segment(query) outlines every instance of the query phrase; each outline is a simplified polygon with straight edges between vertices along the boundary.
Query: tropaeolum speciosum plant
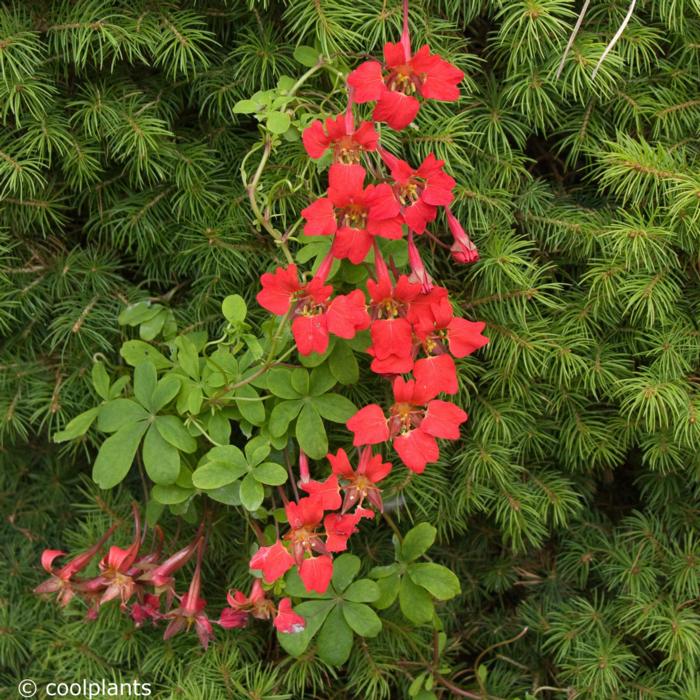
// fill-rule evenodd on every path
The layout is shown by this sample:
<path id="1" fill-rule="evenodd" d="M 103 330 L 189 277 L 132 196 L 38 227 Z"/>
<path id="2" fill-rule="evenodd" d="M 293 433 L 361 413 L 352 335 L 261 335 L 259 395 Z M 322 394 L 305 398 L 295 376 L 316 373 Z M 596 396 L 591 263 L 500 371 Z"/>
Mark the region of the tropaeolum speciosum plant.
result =
<path id="1" fill-rule="evenodd" d="M 441 440 L 457 440 L 468 415 L 449 398 L 459 391 L 455 361 L 485 346 L 484 323 L 456 317 L 446 289 L 431 279 L 419 251 L 420 240 L 437 220 L 444 220 L 455 241 L 448 247 L 455 264 L 475 262 L 479 254 L 450 209 L 455 181 L 432 153 L 419 164 L 407 163 L 382 145 L 381 128 L 403 129 L 413 121 L 425 100 L 457 100 L 462 72 L 424 46 L 412 52 L 405 5 L 401 42 L 385 44 L 383 62 L 368 60 L 347 75 L 348 106 L 343 113 L 309 123 L 298 111 L 297 89 L 331 61 L 304 46 L 296 54 L 310 68 L 297 82 L 283 78 L 278 89 L 256 94 L 235 110 L 258 119 L 263 139 L 245 158 L 242 170 L 255 220 L 274 240 L 285 264 L 261 275 L 257 304 L 275 316 L 257 334 L 242 296 L 229 295 L 221 306 L 226 323 L 222 337 L 210 341 L 205 332 L 180 332 L 170 309 L 147 300 L 125 308 L 119 323 L 138 329 L 139 337 L 121 346 L 122 365 L 111 378 L 103 359 L 93 365 L 92 382 L 103 403 L 73 420 L 55 437 L 59 443 L 84 436 L 96 420 L 96 430 L 107 434 L 93 467 L 93 479 L 102 489 L 119 485 L 135 464 L 152 485 L 146 516 L 153 533 L 149 549 L 139 508 L 134 506 L 133 542 L 125 549 L 112 545 L 88 577 L 86 572 L 116 528 L 112 527 L 90 550 L 68 559 L 63 551 L 47 550 L 40 560 L 49 577 L 36 592 L 56 595 L 61 606 L 76 598 L 86 602 L 89 619 L 97 616 L 102 606 L 114 600 L 139 624 L 163 623 L 165 638 L 194 627 L 205 648 L 218 628 L 244 627 L 253 618 L 272 621 L 289 653 L 301 653 L 315 636 L 321 658 L 338 665 L 347 659 L 354 635 L 376 636 L 383 624 L 376 612 L 398 602 L 410 623 L 438 625 L 433 602 L 456 596 L 460 583 L 448 569 L 430 561 L 420 562 L 435 536 L 434 528 L 419 525 L 402 539 L 392 520 L 398 561 L 353 582 L 361 561 L 345 552 L 357 527 L 381 523 L 383 483 L 397 463 L 418 475 L 439 458 Z M 308 156 L 327 169 L 327 191 L 302 210 L 303 237 L 279 232 L 258 200 L 261 176 L 276 144 L 299 133 Z M 234 508 L 248 521 L 259 543 L 248 562 L 253 581 L 248 592 L 229 591 L 227 607 L 212 616 L 201 596 L 202 563 L 211 520 L 206 499 Z M 370 371 L 387 380 L 389 401 L 380 400 L 358 408 L 335 388 L 358 382 L 357 354 L 365 354 Z M 164 508 L 201 525 L 193 541 L 168 555 L 157 520 Z M 345 425 L 355 449 L 329 448 L 327 422 Z M 188 589 L 180 589 L 175 575 L 192 560 L 195 564 Z M 356 122 L 354 105 L 374 102 L 371 120 Z M 254 176 L 248 179 L 246 163 L 255 153 L 262 153 Z M 315 257 L 312 273 L 301 268 Z"/>

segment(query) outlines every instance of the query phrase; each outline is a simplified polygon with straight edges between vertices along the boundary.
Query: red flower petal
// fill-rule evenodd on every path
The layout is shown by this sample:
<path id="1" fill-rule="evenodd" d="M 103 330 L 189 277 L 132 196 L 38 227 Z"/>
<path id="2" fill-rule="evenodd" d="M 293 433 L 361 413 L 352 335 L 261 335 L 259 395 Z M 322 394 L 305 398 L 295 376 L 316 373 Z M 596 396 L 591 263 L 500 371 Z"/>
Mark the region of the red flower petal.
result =
<path id="1" fill-rule="evenodd" d="M 307 355 L 313 352 L 321 353 L 325 352 L 328 346 L 329 339 L 326 316 L 325 312 L 314 316 L 296 316 L 292 323 L 292 333 L 299 352 L 303 355 Z"/>
<path id="2" fill-rule="evenodd" d="M 448 342 L 450 350 L 455 357 L 465 357 L 487 344 L 489 339 L 481 334 L 485 327 L 485 322 L 473 322 L 463 318 L 455 317 L 450 322 L 447 328 L 448 334 Z"/>
<path id="3" fill-rule="evenodd" d="M 299 569 L 299 574 L 305 587 L 308 592 L 315 591 L 320 594 L 324 594 L 327 589 L 333 574 L 333 562 L 330 556 L 323 555 L 318 557 L 308 558 L 304 560 Z"/>
<path id="4" fill-rule="evenodd" d="M 357 526 L 360 516 L 356 514 L 350 514 L 340 515 L 335 513 L 331 513 L 324 518 L 324 527 L 326 531 L 327 537 L 325 542 L 327 551 L 332 552 L 338 552 L 347 550 L 347 541 L 352 534 L 357 531 Z"/>
<path id="5" fill-rule="evenodd" d="M 326 134 L 320 121 L 316 120 L 308 127 L 303 131 L 302 140 L 307 154 L 313 159 L 317 159 L 321 157 L 328 148 L 330 144 L 329 138 Z"/>
<path id="6" fill-rule="evenodd" d="M 354 476 L 354 471 L 349 461 L 347 454 L 341 447 L 335 455 L 328 453 L 327 458 L 331 465 L 332 472 L 338 476 L 349 479 Z"/>
<path id="7" fill-rule="evenodd" d="M 301 484 L 301 489 L 313 497 L 318 500 L 323 510 L 335 510 L 341 507 L 342 500 L 340 494 L 338 479 L 336 475 L 332 474 L 323 482 L 312 480 Z"/>
<path id="8" fill-rule="evenodd" d="M 392 129 L 401 130 L 410 124 L 415 118 L 419 111 L 420 105 L 417 99 L 412 96 L 408 96 L 398 92 L 386 90 L 379 100 L 373 112 L 373 120 L 381 122 L 386 122 Z"/>
<path id="9" fill-rule="evenodd" d="M 277 315 L 284 315 L 289 309 L 292 295 L 301 288 L 298 279 L 296 266 L 292 264 L 286 268 L 278 267 L 274 273 L 264 273 L 261 277 L 262 288 L 256 298 L 260 306 Z"/>
<path id="10" fill-rule="evenodd" d="M 413 371 L 416 383 L 427 386 L 433 389 L 437 389 L 438 393 L 444 392 L 450 394 L 454 394 L 458 392 L 458 387 L 455 364 L 452 358 L 449 354 L 443 353 L 444 354 L 424 358 L 416 361 L 414 365 Z"/>
<path id="11" fill-rule="evenodd" d="M 301 215 L 307 220 L 304 229 L 305 235 L 332 235 L 337 230 L 337 224 L 333 204 L 330 199 L 324 197 L 318 199 L 301 211 Z"/>
<path id="12" fill-rule="evenodd" d="M 285 574 L 293 565 L 294 561 L 291 555 L 278 539 L 274 545 L 260 548 L 253 556 L 250 561 L 249 568 L 256 570 L 261 570 L 266 583 L 272 583 Z"/>
<path id="13" fill-rule="evenodd" d="M 347 81 L 349 85 L 353 88 L 353 101 L 359 104 L 379 99 L 386 90 L 382 73 L 382 67 L 380 63 L 376 61 L 367 61 L 359 66 L 349 74 Z"/>
<path id="14" fill-rule="evenodd" d="M 385 359 L 393 355 L 404 357 L 410 356 L 412 352 L 412 328 L 407 318 L 380 319 L 373 322 L 370 328 L 373 353 L 377 359 Z"/>
<path id="15" fill-rule="evenodd" d="M 423 432 L 419 429 L 415 429 L 406 434 L 398 436 L 394 439 L 393 444 L 394 448 L 405 465 L 414 472 L 419 474 L 423 472 L 427 463 L 436 461 L 439 457 L 439 449 L 435 438 Z"/>
<path id="16" fill-rule="evenodd" d="M 349 259 L 353 264 L 358 265 L 364 261 L 372 245 L 373 236 L 364 229 L 359 229 L 344 227 L 338 230 L 335 237 L 332 248 L 333 253 L 336 257 Z"/>
<path id="17" fill-rule="evenodd" d="M 458 439 L 460 435 L 459 426 L 468 419 L 467 413 L 452 403 L 440 400 L 433 400 L 428 403 L 425 416 L 420 426 L 421 430 L 435 437 L 449 439 Z"/>
<path id="18" fill-rule="evenodd" d="M 364 295 L 361 290 L 355 289 L 347 295 L 336 296 L 328 307 L 327 316 L 328 329 L 330 333 L 344 339 L 352 339 L 358 331 L 368 328 L 370 323 L 370 318 L 366 308 Z"/>
<path id="19" fill-rule="evenodd" d="M 373 444 L 384 442 L 389 439 L 389 430 L 385 416 L 381 408 L 376 404 L 371 404 L 364 407 L 348 420 L 346 424 L 347 428 L 355 434 L 353 443 L 355 446 Z"/>

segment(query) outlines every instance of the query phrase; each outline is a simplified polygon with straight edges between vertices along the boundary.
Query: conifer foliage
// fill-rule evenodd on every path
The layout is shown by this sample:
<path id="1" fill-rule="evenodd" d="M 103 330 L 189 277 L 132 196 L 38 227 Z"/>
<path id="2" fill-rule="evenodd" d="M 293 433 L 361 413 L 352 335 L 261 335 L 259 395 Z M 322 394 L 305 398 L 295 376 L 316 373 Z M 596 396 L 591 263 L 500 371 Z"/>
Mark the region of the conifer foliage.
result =
<path id="1" fill-rule="evenodd" d="M 414 0 L 406 16 L 401 5 L 377 0 L 198 1 L 33 0 L 0 7 L 0 416 L 3 552 L 8 574 L 0 582 L 0 683 L 13 695 L 21 678 L 147 680 L 158 697 L 208 698 L 610 698 L 692 700 L 700 696 L 700 547 L 698 540 L 700 369 L 700 6 L 695 0 L 628 2 Z M 36 588 L 62 603 L 53 607 L 31 593 Z"/>

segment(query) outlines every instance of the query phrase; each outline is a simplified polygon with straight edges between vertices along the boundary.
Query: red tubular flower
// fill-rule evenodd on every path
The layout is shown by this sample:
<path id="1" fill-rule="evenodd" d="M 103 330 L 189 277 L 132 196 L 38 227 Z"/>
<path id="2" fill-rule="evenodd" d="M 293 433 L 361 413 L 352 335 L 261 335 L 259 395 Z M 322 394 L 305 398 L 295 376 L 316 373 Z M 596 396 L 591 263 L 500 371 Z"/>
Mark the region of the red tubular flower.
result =
<path id="1" fill-rule="evenodd" d="M 391 239 L 402 238 L 402 220 L 399 214 L 400 209 L 389 185 L 385 184 L 363 186 L 366 171 L 359 165 L 344 165 L 336 164 L 330 167 L 328 196 L 318 199 L 301 212 L 306 221 L 304 231 L 306 235 L 335 235 L 332 250 L 335 257 L 348 259 L 354 264 L 360 264 L 367 256 L 375 236 Z"/>
<path id="2" fill-rule="evenodd" d="M 431 54 L 429 46 L 425 45 L 412 55 L 405 27 L 402 42 L 384 44 L 384 66 L 377 61 L 366 61 L 349 74 L 348 83 L 353 89 L 354 100 L 358 103 L 377 101 L 373 114 L 373 120 L 387 123 L 391 128 L 399 130 L 404 128 L 414 120 L 421 105 L 415 96 L 443 101 L 456 101 L 459 97 L 458 83 L 464 78 L 463 72 L 437 55 Z"/>
<path id="3" fill-rule="evenodd" d="M 206 649 L 210 641 L 214 637 L 212 624 L 204 610 L 206 606 L 206 601 L 200 597 L 201 587 L 201 565 L 203 553 L 204 540 L 200 539 L 198 546 L 196 567 L 187 593 L 183 594 L 180 600 L 180 607 L 167 613 L 163 617 L 170 620 L 163 637 L 166 640 L 184 630 L 188 630 L 194 625 L 197 634 L 202 645 Z"/>
<path id="4" fill-rule="evenodd" d="M 171 592 L 173 588 L 174 582 L 173 574 L 185 565 L 190 559 L 196 550 L 199 542 L 199 535 L 191 543 L 172 555 L 160 564 L 148 570 L 139 577 L 139 581 L 152 583 L 152 584 L 158 592 L 165 591 Z"/>
<path id="5" fill-rule="evenodd" d="M 395 450 L 406 466 L 416 473 L 422 473 L 427 463 L 437 461 L 440 452 L 435 438 L 455 439 L 459 438 L 459 426 L 467 420 L 467 414 L 454 404 L 433 398 L 439 393 L 434 386 L 419 384 L 413 380 L 406 381 L 400 377 L 396 377 L 393 384 L 394 400 L 388 420 L 378 405 L 372 404 L 361 409 L 347 422 L 348 429 L 355 433 L 354 445 L 376 444 L 392 438 Z"/>
<path id="6" fill-rule="evenodd" d="M 305 129 L 302 135 L 303 144 L 308 155 L 313 159 L 321 158 L 329 148 L 333 153 L 333 162 L 347 165 L 359 163 L 363 152 L 376 150 L 379 137 L 372 122 L 362 122 L 358 128 L 354 128 L 351 108 L 349 105 L 347 113 L 325 119 L 325 127 L 319 119 L 315 121 Z"/>
<path id="7" fill-rule="evenodd" d="M 299 283 L 296 265 L 290 265 L 286 268 L 279 268 L 273 273 L 264 273 L 261 278 L 262 289 L 256 297 L 261 306 L 278 315 L 283 315 L 290 311 L 292 316 L 292 332 L 299 351 L 303 356 L 315 352 L 322 353 L 327 349 L 330 334 L 346 339 L 353 338 L 357 331 L 367 328 L 370 320 L 366 310 L 364 296 L 360 290 L 355 290 L 348 295 L 339 295 L 331 300 L 332 286 L 324 284 L 321 278 L 315 277 L 307 283 Z"/>
<path id="8" fill-rule="evenodd" d="M 294 612 L 289 598 L 283 598 L 280 601 L 277 613 L 273 623 L 277 630 L 283 633 L 298 633 L 304 630 L 305 626 L 305 622 L 304 618 Z"/>
<path id="9" fill-rule="evenodd" d="M 274 603 L 266 597 L 265 592 L 260 581 L 256 578 L 252 585 L 249 597 L 237 590 L 233 593 L 227 592 L 227 600 L 229 607 L 222 611 L 218 624 L 222 627 L 227 629 L 246 626 L 249 615 L 259 619 L 269 619 L 275 611 Z"/>
<path id="10" fill-rule="evenodd" d="M 136 590 L 137 584 L 135 579 L 138 569 L 132 568 L 137 559 L 141 544 L 141 523 L 139 509 L 134 505 L 132 509 L 134 520 L 134 535 L 131 545 L 126 549 L 115 546 L 110 547 L 106 556 L 100 561 L 99 566 L 101 572 L 99 576 L 85 584 L 86 590 L 91 591 L 103 590 L 99 603 L 100 605 L 119 597 L 123 608 Z"/>
<path id="11" fill-rule="evenodd" d="M 34 589 L 34 593 L 41 595 L 56 593 L 59 604 L 63 607 L 67 605 L 76 593 L 75 586 L 80 584 L 74 580 L 75 575 L 84 569 L 96 555 L 117 527 L 116 523 L 109 528 L 95 544 L 86 551 L 75 557 L 59 569 L 53 569 L 53 561 L 61 556 L 65 556 L 65 551 L 45 549 L 41 556 L 41 564 L 45 571 L 50 574 L 50 578 L 41 583 Z"/>
<path id="12" fill-rule="evenodd" d="M 383 462 L 381 454 L 373 454 L 371 447 L 367 446 L 361 450 L 357 470 L 353 470 L 345 450 L 339 449 L 336 455 L 328 454 L 327 457 L 331 465 L 333 474 L 342 481 L 342 488 L 345 494 L 342 506 L 341 512 L 345 513 L 356 505 L 358 510 L 362 511 L 362 505 L 365 499 L 379 511 L 383 511 L 383 504 L 381 494 L 381 489 L 376 485 L 381 481 L 391 472 L 392 467 L 391 463 Z"/>
<path id="13" fill-rule="evenodd" d="M 479 258 L 478 250 L 465 231 L 458 220 L 452 213 L 449 207 L 446 207 L 446 211 L 449 228 L 454 238 L 454 242 L 451 247 L 451 256 L 456 262 L 464 264 L 476 262 Z"/>
<path id="14" fill-rule="evenodd" d="M 412 168 L 407 162 L 397 158 L 383 149 L 380 150 L 381 157 L 390 170 L 393 181 L 393 190 L 401 206 L 401 212 L 405 222 L 413 232 L 423 234 L 428 223 L 436 218 L 438 206 L 448 206 L 453 200 L 452 191 L 456 183 L 454 179 L 443 171 L 444 161 L 436 159 L 431 152 L 417 169 Z"/>

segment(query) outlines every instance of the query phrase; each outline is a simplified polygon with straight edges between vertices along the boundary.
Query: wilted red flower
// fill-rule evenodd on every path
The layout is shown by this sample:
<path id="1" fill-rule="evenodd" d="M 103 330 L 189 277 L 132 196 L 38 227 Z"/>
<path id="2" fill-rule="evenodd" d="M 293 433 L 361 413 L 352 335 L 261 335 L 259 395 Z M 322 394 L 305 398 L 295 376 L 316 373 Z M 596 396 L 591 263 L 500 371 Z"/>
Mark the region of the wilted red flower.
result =
<path id="1" fill-rule="evenodd" d="M 416 170 L 406 162 L 380 148 L 381 157 L 390 170 L 393 181 L 393 190 L 401 206 L 401 212 L 405 222 L 412 231 L 421 234 L 425 231 L 427 224 L 435 219 L 437 214 L 437 207 L 449 205 L 453 199 L 452 190 L 456 184 L 454 179 L 443 171 L 444 161 L 436 159 L 431 152 Z"/>
<path id="2" fill-rule="evenodd" d="M 152 594 L 146 594 L 143 601 L 134 603 L 131 607 L 131 616 L 137 628 L 141 626 L 148 620 L 152 620 L 154 622 L 162 617 L 160 610 L 160 596 Z"/>
<path id="3" fill-rule="evenodd" d="M 203 552 L 204 540 L 200 539 L 198 545 L 196 567 L 188 591 L 180 597 L 180 606 L 162 616 L 170 621 L 162 637 L 166 640 L 182 631 L 187 631 L 194 625 L 197 634 L 202 645 L 206 649 L 214 634 L 212 624 L 204 610 L 206 606 L 206 601 L 200 597 L 201 587 L 201 567 Z"/>
<path id="4" fill-rule="evenodd" d="M 329 170 L 329 186 L 327 196 L 318 199 L 301 212 L 306 221 L 304 231 L 305 235 L 335 235 L 332 251 L 336 257 L 349 259 L 353 264 L 360 264 L 367 256 L 375 236 L 391 239 L 399 239 L 403 236 L 400 208 L 389 185 L 385 184 L 364 186 L 365 170 L 361 165 L 346 165 L 334 164 Z"/>
<path id="5" fill-rule="evenodd" d="M 306 624 L 304 618 L 293 611 L 290 598 L 284 598 L 280 600 L 277 613 L 274 619 L 273 623 L 277 630 L 283 633 L 291 634 L 298 633 L 304 630 Z"/>
<path id="6" fill-rule="evenodd" d="M 41 583 L 34 589 L 34 593 L 41 595 L 56 593 L 58 601 L 61 606 L 66 606 L 76 593 L 76 589 L 80 584 L 74 579 L 75 575 L 84 569 L 96 555 L 117 527 L 116 523 L 109 528 L 95 544 L 87 550 L 74 558 L 58 569 L 53 569 L 53 563 L 58 557 L 65 556 L 66 553 L 60 550 L 45 549 L 41 556 L 41 564 L 45 571 L 50 574 L 50 578 Z"/>
<path id="7" fill-rule="evenodd" d="M 349 105 L 347 113 L 325 119 L 325 127 L 320 120 L 316 120 L 308 127 L 304 131 L 302 135 L 303 144 L 309 156 L 314 159 L 321 158 L 328 149 L 332 150 L 334 162 L 348 165 L 359 163 L 363 152 L 376 150 L 379 137 L 372 122 L 365 121 L 355 130 L 351 107 Z"/>
<path id="8" fill-rule="evenodd" d="M 376 444 L 392 439 L 394 448 L 406 466 L 416 473 L 422 473 L 427 463 L 437 461 L 440 452 L 435 438 L 459 439 L 459 426 L 467 420 L 467 413 L 452 403 L 435 399 L 438 391 L 434 386 L 419 384 L 415 381 L 396 377 L 393 382 L 394 402 L 390 409 L 388 419 L 378 404 L 371 404 L 359 410 L 346 424 L 349 430 L 355 433 L 354 445 Z"/>

